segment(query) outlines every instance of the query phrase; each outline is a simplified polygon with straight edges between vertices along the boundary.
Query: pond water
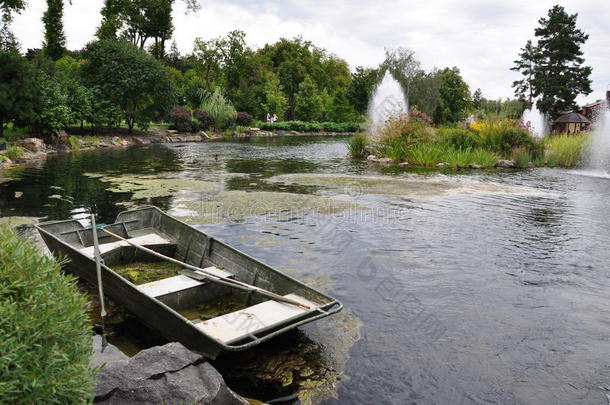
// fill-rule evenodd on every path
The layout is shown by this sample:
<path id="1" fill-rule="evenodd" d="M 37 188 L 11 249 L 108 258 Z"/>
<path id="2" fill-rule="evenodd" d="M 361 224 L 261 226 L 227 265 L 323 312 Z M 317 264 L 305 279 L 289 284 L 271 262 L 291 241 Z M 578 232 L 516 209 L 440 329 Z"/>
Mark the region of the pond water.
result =
<path id="1" fill-rule="evenodd" d="M 231 366 L 239 361 L 230 357 L 217 366 L 241 391 L 260 400 L 271 400 L 271 393 L 251 384 L 271 369 L 283 375 L 285 403 L 296 402 L 291 390 L 305 403 L 446 404 L 607 404 L 610 393 L 610 273 L 607 266 L 610 262 L 610 181 L 565 170 L 537 169 L 517 171 L 428 172 L 375 166 L 347 159 L 345 138 L 272 138 L 241 142 L 156 145 L 146 148 L 100 150 L 50 157 L 46 161 L 11 174 L 14 180 L 0 179 L 0 216 L 55 218 L 85 218 L 88 207 L 96 206 L 100 222 L 112 222 L 119 211 L 140 204 L 153 204 L 204 229 L 208 233 L 340 299 L 347 309 L 339 315 L 310 325 L 259 352 L 241 354 L 240 371 Z M 263 373 L 251 364 L 263 363 Z M 266 364 L 280 350 L 274 364 Z"/>

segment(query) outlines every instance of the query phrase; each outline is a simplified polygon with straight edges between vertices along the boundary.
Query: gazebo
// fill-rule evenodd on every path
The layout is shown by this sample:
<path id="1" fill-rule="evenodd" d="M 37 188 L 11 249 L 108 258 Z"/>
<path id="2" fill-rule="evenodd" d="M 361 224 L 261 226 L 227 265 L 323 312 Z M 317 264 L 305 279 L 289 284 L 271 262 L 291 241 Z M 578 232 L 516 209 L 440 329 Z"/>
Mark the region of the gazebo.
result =
<path id="1" fill-rule="evenodd" d="M 558 117 L 553 123 L 553 132 L 572 134 L 581 132 L 587 130 L 591 124 L 591 122 L 588 118 L 581 114 L 576 112 L 569 112 Z"/>

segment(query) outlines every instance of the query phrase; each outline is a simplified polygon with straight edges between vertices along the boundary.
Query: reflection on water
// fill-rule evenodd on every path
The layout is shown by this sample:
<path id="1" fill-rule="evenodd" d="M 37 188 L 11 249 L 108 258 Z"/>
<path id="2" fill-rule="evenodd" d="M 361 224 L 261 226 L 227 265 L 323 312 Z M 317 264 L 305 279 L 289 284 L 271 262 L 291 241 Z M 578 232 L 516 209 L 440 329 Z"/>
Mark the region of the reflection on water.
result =
<path id="1" fill-rule="evenodd" d="M 156 145 L 146 149 L 104 150 L 48 158 L 47 164 L 23 170 L 18 180 L 0 183 L 0 214 L 6 216 L 70 217 L 95 202 L 104 221 L 112 221 L 124 203 L 132 203 L 133 192 L 110 192 L 111 185 L 83 173 L 120 173 L 134 177 L 165 172 L 177 173 L 188 180 L 214 182 L 225 193 L 251 192 L 308 194 L 314 207 L 318 197 L 367 208 L 339 212 L 293 211 L 280 215 L 226 216 L 230 222 L 202 226 L 207 232 L 300 279 L 313 281 L 318 287 L 343 301 L 350 319 L 334 318 L 300 327 L 303 339 L 313 342 L 322 359 L 341 375 L 336 394 L 325 395 L 324 403 L 511 404 L 606 404 L 606 387 L 610 388 L 610 369 L 608 365 L 610 304 L 608 266 L 610 259 L 609 182 L 603 178 L 582 176 L 570 171 L 546 169 L 450 173 L 418 172 L 372 166 L 347 159 L 344 140 L 299 138 L 183 145 Z M 134 203 L 154 203 L 167 211 L 176 208 L 185 196 L 149 196 Z M 353 175 L 374 178 L 376 183 L 353 186 Z M 247 366 L 256 363 L 264 369 L 266 363 L 248 356 Z M 215 193 L 203 191 L 206 201 L 218 201 Z M 232 374 L 238 381 L 245 365 Z M 286 340 L 299 347 L 301 337 Z M 342 183 L 347 176 L 352 188 Z M 413 179 L 422 187 L 415 191 Z"/>

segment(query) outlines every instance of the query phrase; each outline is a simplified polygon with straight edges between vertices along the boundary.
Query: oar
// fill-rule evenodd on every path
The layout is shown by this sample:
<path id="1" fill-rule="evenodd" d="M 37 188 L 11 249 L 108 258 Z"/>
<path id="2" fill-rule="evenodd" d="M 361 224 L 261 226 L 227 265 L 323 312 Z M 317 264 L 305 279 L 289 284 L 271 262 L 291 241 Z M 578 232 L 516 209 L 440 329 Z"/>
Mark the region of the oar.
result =
<path id="1" fill-rule="evenodd" d="M 274 300 L 294 305 L 309 310 L 311 307 L 289 298 L 280 295 L 253 285 L 248 284 L 241 281 L 217 275 L 198 267 L 190 265 L 168 256 L 159 253 L 131 241 L 123 237 L 105 229 L 103 229 L 104 232 L 120 240 L 124 241 L 138 249 L 165 260 L 175 263 L 204 276 L 211 281 L 217 282 L 228 286 L 245 290 L 255 292 L 268 297 Z"/>
<path id="2" fill-rule="evenodd" d="M 92 211 L 91 216 L 91 224 L 93 241 L 95 262 L 96 264 L 96 272 L 98 284 L 98 288 L 100 301 L 100 309 L 101 307 L 100 315 L 102 330 L 102 353 L 107 345 L 105 329 L 105 324 L 104 319 L 106 315 L 104 295 L 103 292 L 103 287 L 101 269 L 101 258 L 97 233 L 97 229 L 95 215 Z"/>

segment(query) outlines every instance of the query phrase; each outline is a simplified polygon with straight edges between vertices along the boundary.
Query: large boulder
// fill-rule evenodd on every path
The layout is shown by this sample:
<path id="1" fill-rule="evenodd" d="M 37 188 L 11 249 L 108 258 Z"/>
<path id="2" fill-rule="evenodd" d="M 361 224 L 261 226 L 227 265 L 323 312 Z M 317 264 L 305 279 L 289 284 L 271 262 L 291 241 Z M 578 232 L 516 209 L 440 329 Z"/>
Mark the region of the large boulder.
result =
<path id="1" fill-rule="evenodd" d="M 20 146 L 32 152 L 40 152 L 45 151 L 46 147 L 44 143 L 41 139 L 37 138 L 26 138 L 18 142 L 19 146 Z"/>
<path id="2" fill-rule="evenodd" d="M 190 351 L 179 343 L 171 343 L 164 346 L 151 348 L 140 352 L 129 360 L 113 362 L 97 374 L 96 379 L 95 403 L 102 404 L 167 404 L 180 403 L 210 405 L 247 405 L 248 403 L 228 388 L 220 374 L 200 356 Z"/>
<path id="3" fill-rule="evenodd" d="M 498 160 L 495 166 L 501 168 L 515 168 L 516 166 L 516 165 L 515 161 L 511 160 L 506 160 L 502 159 L 504 160 Z"/>

